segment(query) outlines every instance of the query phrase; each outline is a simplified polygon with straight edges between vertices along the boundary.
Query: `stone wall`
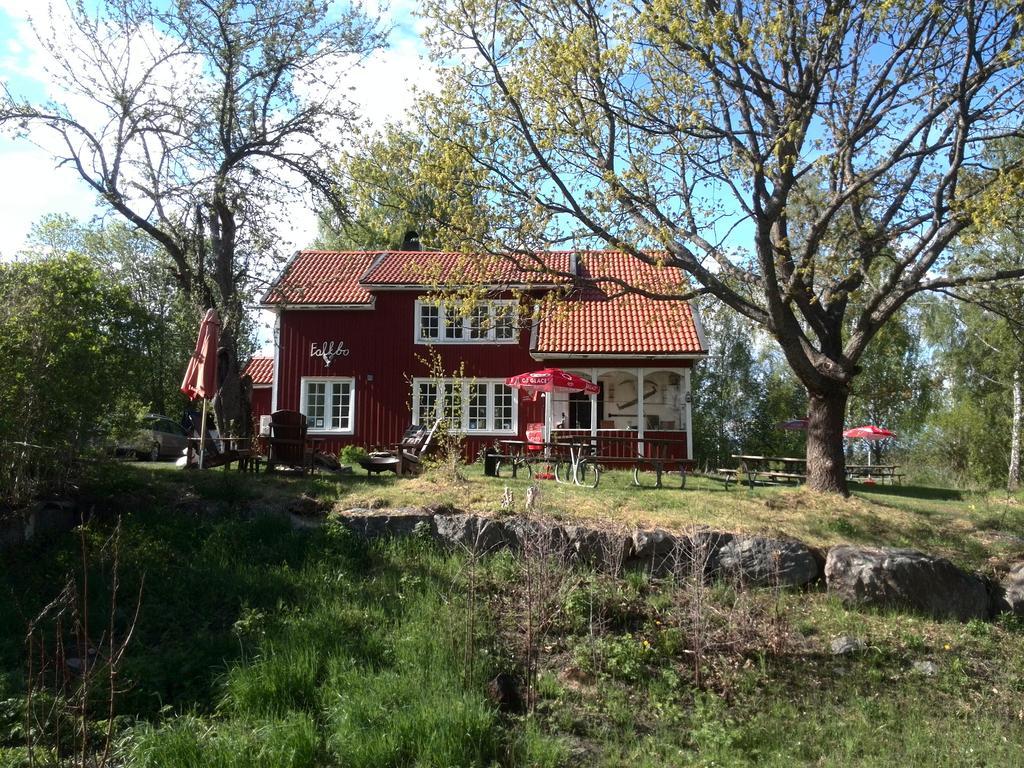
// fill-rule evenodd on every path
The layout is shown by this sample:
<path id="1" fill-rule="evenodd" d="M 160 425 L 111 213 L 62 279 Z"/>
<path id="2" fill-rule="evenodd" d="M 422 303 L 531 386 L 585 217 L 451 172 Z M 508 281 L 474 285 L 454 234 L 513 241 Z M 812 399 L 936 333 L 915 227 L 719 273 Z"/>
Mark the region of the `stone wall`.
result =
<path id="1" fill-rule="evenodd" d="M 701 573 L 707 579 L 730 579 L 743 586 L 807 587 L 820 583 L 850 606 L 873 606 L 896 610 L 905 610 L 941 619 L 986 619 L 1007 610 L 1024 616 L 1024 563 L 1017 564 L 1000 583 L 960 569 L 948 560 L 912 550 L 839 545 L 823 553 L 797 540 L 747 535 L 697 528 L 682 532 L 637 529 L 629 531 L 521 517 L 494 518 L 451 510 L 424 507 L 386 510 L 350 509 L 335 516 L 342 525 L 363 537 L 422 535 L 431 537 L 446 546 L 477 552 L 534 549 L 564 560 L 604 569 L 644 568 L 656 575 Z"/>

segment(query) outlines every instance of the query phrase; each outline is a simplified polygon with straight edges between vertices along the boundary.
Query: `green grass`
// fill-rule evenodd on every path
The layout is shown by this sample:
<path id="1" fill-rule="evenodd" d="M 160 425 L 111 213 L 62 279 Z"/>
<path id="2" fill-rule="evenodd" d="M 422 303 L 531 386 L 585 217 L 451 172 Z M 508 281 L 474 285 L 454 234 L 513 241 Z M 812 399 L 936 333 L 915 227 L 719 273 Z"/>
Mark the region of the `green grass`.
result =
<path id="1" fill-rule="evenodd" d="M 616 471 L 604 473 L 597 490 L 541 481 L 541 509 L 552 517 L 616 526 L 659 526 L 678 531 L 698 524 L 738 532 L 791 536 L 821 548 L 843 543 L 914 548 L 948 557 L 963 566 L 979 568 L 1016 555 L 1024 545 L 1024 496 L 922 487 L 854 484 L 851 499 L 824 496 L 793 487 L 725 487 L 719 482 L 699 477 L 689 478 L 685 491 L 677 488 L 647 489 L 633 487 L 630 472 Z M 243 475 L 233 472 L 182 473 L 171 466 L 128 463 L 115 467 L 109 483 L 133 488 L 121 495 L 180 493 L 185 490 L 224 509 L 237 509 L 254 503 L 281 509 L 296 508 L 296 497 L 304 497 L 308 507 L 342 510 L 353 507 L 375 508 L 442 504 L 487 514 L 498 513 L 505 488 L 511 488 L 520 512 L 530 479 L 484 478 L 479 464 L 464 468 L 465 482 L 454 482 L 439 470 L 417 478 L 318 475 L 314 479 Z"/>
<path id="2" fill-rule="evenodd" d="M 140 586 L 143 604 L 123 670 L 115 724 L 115 758 L 125 766 L 271 766 L 766 766 L 1024 765 L 1024 622 L 1014 618 L 954 625 L 911 616 L 848 610 L 822 592 L 737 591 L 732 585 L 660 581 L 635 572 L 620 580 L 588 572 L 558 571 L 559 592 L 536 648 L 540 668 L 537 708 L 530 716 L 501 714 L 486 696 L 486 683 L 497 670 L 522 672 L 525 589 L 523 564 L 505 553 L 474 565 L 421 539 L 365 545 L 335 526 L 294 531 L 285 515 L 251 513 L 291 507 L 301 495 L 331 505 L 387 496 L 395 502 L 419 488 L 417 502 L 457 499 L 503 487 L 505 480 L 446 485 L 429 477 L 413 481 L 253 478 L 235 473 L 180 473 L 122 464 L 94 479 L 84 493 L 121 511 L 120 596 L 113 623 L 124 633 Z M 24 766 L 25 627 L 72 573 L 81 580 L 81 540 L 71 535 L 0 556 L 0 767 Z M 966 520 L 980 497 L 946 498 L 875 489 L 850 507 L 947 523 Z M 85 531 L 94 637 L 109 622 L 111 516 L 98 516 Z M 659 499 L 695 499 L 724 490 L 646 491 L 654 515 L 696 514 L 685 507 L 672 512 Z M 804 497 L 799 491 L 733 490 L 723 497 L 753 505 Z M 848 658 L 831 655 L 830 640 L 845 633 L 864 639 L 867 649 Z M 614 475 L 605 491 L 610 506 L 629 491 Z M 922 660 L 936 664 L 934 677 L 913 669 Z M 544 486 L 544 504 L 552 505 L 560 487 Z M 566 489 L 566 500 L 586 498 L 580 489 Z M 96 709 L 95 731 L 103 731 L 103 711 Z M 475 602 L 466 590 L 471 577 L 477 585 Z"/>

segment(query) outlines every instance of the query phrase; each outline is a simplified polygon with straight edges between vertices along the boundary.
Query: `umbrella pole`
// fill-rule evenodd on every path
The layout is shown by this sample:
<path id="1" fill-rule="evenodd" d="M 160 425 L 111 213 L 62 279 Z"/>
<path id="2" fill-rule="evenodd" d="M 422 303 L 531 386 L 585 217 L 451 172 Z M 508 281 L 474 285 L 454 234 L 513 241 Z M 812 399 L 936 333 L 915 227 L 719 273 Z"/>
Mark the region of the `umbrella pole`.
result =
<path id="1" fill-rule="evenodd" d="M 551 442 L 552 410 L 552 404 L 551 400 L 552 392 L 545 392 L 545 442 Z"/>
<path id="2" fill-rule="evenodd" d="M 207 413 L 207 401 L 204 397 L 203 402 L 203 408 L 201 420 L 199 459 L 199 468 L 202 469 L 204 464 L 205 440 L 206 435 Z"/>

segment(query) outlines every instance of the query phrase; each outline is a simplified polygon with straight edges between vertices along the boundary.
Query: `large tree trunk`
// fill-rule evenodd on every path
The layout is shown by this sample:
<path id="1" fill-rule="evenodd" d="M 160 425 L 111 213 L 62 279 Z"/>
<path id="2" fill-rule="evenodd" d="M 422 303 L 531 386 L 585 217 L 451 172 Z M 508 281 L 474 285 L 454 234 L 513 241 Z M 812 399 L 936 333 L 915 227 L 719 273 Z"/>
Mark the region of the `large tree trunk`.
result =
<path id="1" fill-rule="evenodd" d="M 1012 401 L 1012 420 L 1011 447 L 1007 487 L 1010 492 L 1019 490 L 1021 478 L 1021 429 L 1022 409 L 1024 409 L 1024 394 L 1022 394 L 1021 369 L 1019 365 L 1013 372 Z"/>
<path id="2" fill-rule="evenodd" d="M 848 393 L 844 388 L 824 393 L 809 392 L 809 401 L 807 435 L 807 464 L 808 486 L 815 491 L 848 495 L 843 448 L 843 432 Z"/>

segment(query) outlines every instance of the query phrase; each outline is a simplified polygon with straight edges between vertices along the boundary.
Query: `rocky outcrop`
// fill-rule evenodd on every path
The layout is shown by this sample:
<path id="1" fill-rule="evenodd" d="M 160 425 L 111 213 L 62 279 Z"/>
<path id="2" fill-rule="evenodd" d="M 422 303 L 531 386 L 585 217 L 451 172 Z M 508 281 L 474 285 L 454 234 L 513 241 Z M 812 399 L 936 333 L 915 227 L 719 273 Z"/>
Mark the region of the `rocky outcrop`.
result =
<path id="1" fill-rule="evenodd" d="M 916 550 L 838 546 L 829 550 L 825 571 L 829 591 L 835 593 L 847 604 L 906 609 L 941 619 L 952 618 L 962 621 L 987 618 L 991 614 L 992 602 L 985 582 L 978 576 L 964 572 L 945 559 L 926 555 Z"/>
<path id="2" fill-rule="evenodd" d="M 800 541 L 699 529 L 680 534 L 660 529 L 637 529 L 628 533 L 529 517 L 492 518 L 445 508 L 424 507 L 401 509 L 351 509 L 336 515 L 340 523 L 361 537 L 429 535 L 444 546 L 485 554 L 507 549 L 531 552 L 616 573 L 623 568 L 641 568 L 657 575 L 673 574 L 732 580 L 743 586 L 805 586 L 825 578 L 829 590 L 851 605 L 865 605 L 910 610 L 937 618 L 988 618 L 994 610 L 1024 611 L 1024 564 L 1017 565 L 994 590 L 982 577 L 965 572 L 943 558 L 932 557 L 913 550 L 841 546 L 829 550 L 827 558 Z"/>
<path id="3" fill-rule="evenodd" d="M 810 548 L 798 541 L 749 536 L 737 536 L 728 541 L 718 550 L 717 557 L 719 572 L 750 586 L 802 586 L 816 581 L 821 575 L 818 559 Z"/>
<path id="4" fill-rule="evenodd" d="M 70 530 L 79 524 L 82 514 L 77 504 L 69 499 L 54 499 L 40 501 L 25 509 L 0 518 L 0 551 L 16 548 L 32 541 L 49 538 Z"/>
<path id="5" fill-rule="evenodd" d="M 995 586 L 994 605 L 996 612 L 1011 612 L 1019 616 L 1024 616 L 1024 562 L 1016 564 L 1002 580 Z"/>

